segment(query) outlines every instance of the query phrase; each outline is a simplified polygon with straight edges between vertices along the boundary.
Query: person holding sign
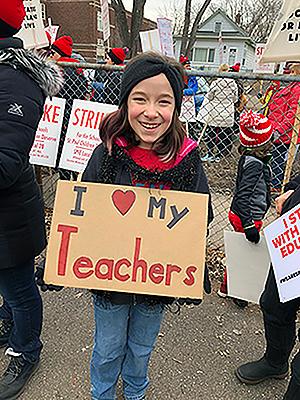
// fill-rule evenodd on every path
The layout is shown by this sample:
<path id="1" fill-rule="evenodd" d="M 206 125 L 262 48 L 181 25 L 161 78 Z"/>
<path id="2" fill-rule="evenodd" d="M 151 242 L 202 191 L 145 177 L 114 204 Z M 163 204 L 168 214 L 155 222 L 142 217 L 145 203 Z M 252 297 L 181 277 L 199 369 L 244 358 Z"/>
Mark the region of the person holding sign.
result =
<path id="1" fill-rule="evenodd" d="M 235 191 L 229 213 L 229 220 L 235 231 L 245 233 L 246 239 L 255 244 L 259 243 L 260 237 L 259 231 L 262 227 L 262 221 L 266 213 L 270 206 L 270 187 L 271 171 L 268 163 L 270 159 L 270 154 L 272 143 L 273 130 L 272 125 L 268 118 L 260 114 L 255 114 L 251 110 L 242 114 L 240 120 L 240 143 L 239 151 L 242 155 L 239 161 L 238 168 Z M 224 277 L 218 295 L 221 297 L 227 297 L 227 275 L 225 270 Z M 244 307 L 248 304 L 245 300 L 234 299 L 234 301 L 240 308 Z"/>
<path id="2" fill-rule="evenodd" d="M 260 303 L 264 318 L 264 322 L 266 345 L 266 349 L 263 357 L 257 361 L 250 362 L 240 366 L 235 372 L 237 377 L 242 383 L 251 384 L 257 384 L 271 378 L 280 379 L 284 379 L 288 374 L 289 367 L 288 364 L 290 355 L 295 344 L 296 336 L 296 324 L 297 314 L 300 308 L 300 297 L 284 303 L 280 302 L 278 291 L 273 269 L 271 267 L 264 291 L 260 299 Z M 285 186 L 285 193 L 280 196 L 276 199 L 276 208 L 278 213 L 282 215 L 300 204 L 300 174 Z M 292 362 L 292 374 L 287 391 L 282 400 L 300 400 L 300 354 L 299 350 Z M 300 338 L 300 329 L 297 336 Z"/>
<path id="3" fill-rule="evenodd" d="M 154 52 L 147 52 L 132 59 L 124 70 L 121 88 L 119 110 L 107 115 L 100 126 L 100 136 L 103 142 L 95 149 L 81 180 L 88 182 L 96 182 L 155 188 L 190 192 L 209 193 L 207 181 L 200 159 L 197 143 L 187 138 L 185 129 L 179 118 L 182 99 L 184 69 L 174 59 L 166 57 Z M 94 303 L 96 327 L 94 348 L 91 363 L 92 400 L 115 399 L 116 385 L 120 374 L 124 383 L 124 394 L 126 400 L 144 399 L 149 382 L 147 374 L 150 359 L 160 328 L 165 306 L 174 302 L 174 298 L 145 295 L 134 295 L 129 293 L 103 292 L 94 292 Z M 213 218 L 211 205 L 209 201 L 208 224 Z M 186 299 L 181 302 L 198 304 L 202 301 Z M 208 279 L 204 289 L 209 290 Z"/>
<path id="4" fill-rule="evenodd" d="M 26 384 L 38 367 L 42 344 L 40 338 L 42 323 L 42 300 L 34 280 L 34 259 L 46 246 L 45 224 L 42 199 L 34 174 L 33 168 L 29 163 L 29 154 L 34 141 L 36 131 L 44 110 L 46 96 L 54 96 L 62 87 L 62 79 L 57 66 L 42 61 L 35 53 L 23 49 L 23 41 L 12 36 L 20 30 L 25 14 L 24 6 L 21 0 L 0 1 L 0 134 L 0 294 L 3 300 L 0 310 L 0 347 L 6 347 L 6 355 L 11 357 L 9 365 L 0 380 L 0 400 L 16 399 L 23 391 Z"/>

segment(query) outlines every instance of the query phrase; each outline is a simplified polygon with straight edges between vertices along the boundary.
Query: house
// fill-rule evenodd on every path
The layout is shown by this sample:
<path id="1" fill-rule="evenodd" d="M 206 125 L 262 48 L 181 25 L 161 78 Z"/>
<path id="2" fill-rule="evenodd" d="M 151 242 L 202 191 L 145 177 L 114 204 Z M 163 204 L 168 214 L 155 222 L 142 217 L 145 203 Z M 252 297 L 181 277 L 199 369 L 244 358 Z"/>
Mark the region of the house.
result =
<path id="1" fill-rule="evenodd" d="M 219 9 L 199 25 L 197 32 L 196 39 L 192 52 L 192 64 L 196 67 L 203 67 L 210 70 L 217 69 L 221 63 L 226 63 L 233 66 L 236 62 L 240 62 L 242 70 L 246 71 L 253 70 L 255 59 L 255 48 L 256 46 L 254 42 L 243 29 L 238 26 L 223 10 Z M 179 36 L 174 38 L 176 42 L 175 47 L 175 54 L 179 58 L 181 39 Z"/>
<path id="2" fill-rule="evenodd" d="M 103 42 L 103 29 L 101 13 L 101 0 L 41 0 L 43 17 L 46 27 L 48 24 L 48 18 L 51 18 L 52 24 L 61 26 L 57 36 L 69 35 L 73 38 L 74 44 L 74 51 L 80 53 L 89 62 L 95 62 L 100 59 L 104 59 L 105 48 L 110 47 L 120 47 L 122 44 L 116 27 L 115 20 L 116 16 L 113 8 L 109 6 L 110 22 L 110 30 L 111 36 L 107 42 Z M 156 22 L 144 18 L 142 24 L 141 30 L 148 30 L 157 28 Z M 131 12 L 126 12 L 129 27 L 131 22 Z"/>

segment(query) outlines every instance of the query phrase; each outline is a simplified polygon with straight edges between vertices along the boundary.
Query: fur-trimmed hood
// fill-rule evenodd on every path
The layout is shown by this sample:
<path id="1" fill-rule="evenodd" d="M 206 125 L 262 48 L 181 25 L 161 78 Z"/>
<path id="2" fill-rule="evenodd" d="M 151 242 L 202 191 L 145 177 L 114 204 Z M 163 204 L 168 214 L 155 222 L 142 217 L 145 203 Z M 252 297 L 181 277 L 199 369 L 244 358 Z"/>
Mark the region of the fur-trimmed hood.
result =
<path id="1" fill-rule="evenodd" d="M 46 96 L 55 96 L 61 89 L 64 83 L 62 71 L 60 69 L 56 64 L 51 61 L 46 61 L 34 51 L 28 50 L 21 48 L 10 48 L 0 49 L 0 64 L 10 65 L 12 67 L 22 71 L 33 79 L 43 91 Z"/>

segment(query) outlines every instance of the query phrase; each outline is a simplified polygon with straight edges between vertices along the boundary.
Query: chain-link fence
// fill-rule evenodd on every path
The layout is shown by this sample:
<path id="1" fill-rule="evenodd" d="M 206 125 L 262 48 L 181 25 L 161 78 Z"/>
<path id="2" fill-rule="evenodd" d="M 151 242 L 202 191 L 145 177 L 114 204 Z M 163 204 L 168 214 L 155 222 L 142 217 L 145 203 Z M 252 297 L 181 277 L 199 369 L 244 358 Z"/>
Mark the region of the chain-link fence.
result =
<path id="1" fill-rule="evenodd" d="M 219 247 L 223 241 L 223 230 L 229 225 L 227 217 L 234 191 L 239 155 L 239 119 L 242 112 L 250 109 L 268 116 L 274 127 L 274 143 L 272 151 L 271 167 L 273 172 L 271 187 L 273 197 L 279 194 L 285 181 L 294 174 L 299 173 L 298 134 L 300 127 L 300 76 L 252 75 L 241 73 L 218 74 L 211 72 L 188 71 L 189 79 L 181 118 L 186 124 L 189 136 L 198 142 L 204 167 L 207 175 L 212 196 L 215 218 L 211 226 L 209 243 L 211 247 Z M 72 65 L 64 64 L 65 86 L 58 96 L 66 99 L 66 106 L 59 149 L 58 161 L 60 156 L 74 98 L 117 105 L 118 101 L 122 71 L 119 67 L 86 64 Z M 57 179 L 76 179 L 76 174 L 66 170 L 37 167 L 38 180 L 43 190 L 46 207 L 52 209 Z M 275 212 L 273 204 L 267 216 L 268 220 L 274 218 Z"/>

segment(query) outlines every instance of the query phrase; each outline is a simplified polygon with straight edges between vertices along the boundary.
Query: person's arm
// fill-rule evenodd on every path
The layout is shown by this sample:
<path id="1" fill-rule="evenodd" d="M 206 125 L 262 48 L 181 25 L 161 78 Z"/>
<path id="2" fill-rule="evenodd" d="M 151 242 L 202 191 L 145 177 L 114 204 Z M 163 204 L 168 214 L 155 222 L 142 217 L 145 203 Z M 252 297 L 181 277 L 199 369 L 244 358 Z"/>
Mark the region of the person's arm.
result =
<path id="1" fill-rule="evenodd" d="M 285 185 L 284 189 L 284 193 L 276 198 L 275 201 L 276 211 L 278 215 L 280 215 L 282 211 L 283 206 L 286 201 L 294 192 L 300 185 L 300 175 L 297 176 Z"/>
<path id="2" fill-rule="evenodd" d="M 188 88 L 184 89 L 183 93 L 185 94 L 183 95 L 195 95 L 197 93 L 198 89 L 198 84 L 197 80 L 195 76 L 190 76 L 188 82 Z"/>
<path id="3" fill-rule="evenodd" d="M 294 190 L 297 189 L 300 184 L 300 173 L 299 175 L 295 177 L 285 185 L 284 190 L 284 192 L 286 192 L 290 190 Z"/>
<path id="4" fill-rule="evenodd" d="M 104 145 L 100 143 L 94 150 L 83 173 L 82 178 L 82 182 L 97 182 L 98 180 L 98 173 L 101 167 L 102 162 L 105 150 Z"/>

